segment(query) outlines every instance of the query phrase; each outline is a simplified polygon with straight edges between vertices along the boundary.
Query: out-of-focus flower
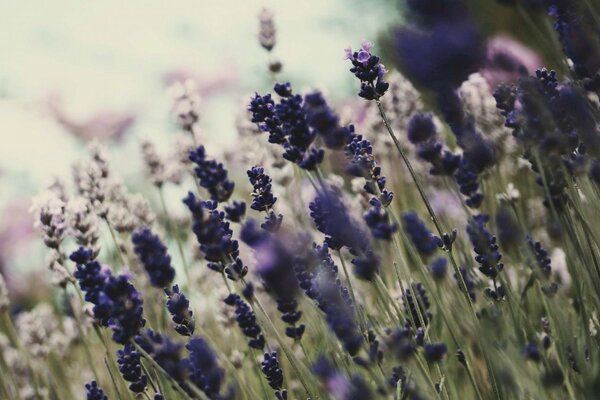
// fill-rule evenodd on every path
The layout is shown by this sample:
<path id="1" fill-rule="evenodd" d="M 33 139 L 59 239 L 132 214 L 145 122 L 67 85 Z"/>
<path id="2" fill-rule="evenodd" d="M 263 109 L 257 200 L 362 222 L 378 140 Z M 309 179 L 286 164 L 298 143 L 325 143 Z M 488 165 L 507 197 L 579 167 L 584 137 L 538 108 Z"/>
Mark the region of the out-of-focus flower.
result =
<path id="1" fill-rule="evenodd" d="M 30 210 L 34 215 L 35 220 L 34 225 L 41 233 L 45 244 L 48 248 L 57 249 L 64 238 L 67 227 L 65 220 L 65 203 L 52 191 L 46 190 L 39 195 L 33 200 L 33 204 Z"/>
<path id="2" fill-rule="evenodd" d="M 160 188 L 166 180 L 166 167 L 163 159 L 159 155 L 155 146 L 150 140 L 144 140 L 140 143 L 140 147 L 147 174 L 153 184 Z"/>
<path id="3" fill-rule="evenodd" d="M 61 101 L 60 97 L 54 96 L 47 102 L 52 115 L 68 132 L 84 140 L 89 141 L 94 139 L 107 140 L 113 140 L 117 141 L 123 138 L 123 137 L 135 123 L 137 118 L 133 112 L 128 112 L 109 110 L 104 110 L 87 117 L 78 117 L 66 110 Z"/>
<path id="4" fill-rule="evenodd" d="M 379 57 L 370 53 L 373 46 L 371 42 L 364 41 L 361 45 L 361 49 L 354 53 L 350 47 L 345 50 L 347 59 L 351 61 L 353 66 L 350 70 L 361 82 L 360 90 L 358 95 L 366 100 L 376 100 L 383 96 L 389 87 L 389 83 L 382 78 L 387 71 L 385 67 L 381 62 Z"/>
<path id="5" fill-rule="evenodd" d="M 276 44 L 276 30 L 273 17 L 273 13 L 268 10 L 263 8 L 260 13 L 259 17 L 260 27 L 258 36 L 259 42 L 262 47 L 268 51 L 271 51 Z"/>
<path id="6" fill-rule="evenodd" d="M 85 385 L 87 393 L 86 396 L 87 396 L 87 400 L 108 400 L 108 398 L 105 394 L 103 390 L 100 388 L 95 380 L 94 380 Z"/>
<path id="7" fill-rule="evenodd" d="M 76 197 L 69 200 L 66 207 L 66 218 L 69 228 L 69 233 L 74 236 L 78 245 L 93 249 L 97 255 L 99 248 L 98 240 L 100 235 L 98 218 L 88 200 L 82 197 Z"/>
<path id="8" fill-rule="evenodd" d="M 485 63 L 480 72 L 493 90 L 498 84 L 515 82 L 524 75 L 532 74 L 536 70 L 542 67 L 542 59 L 536 52 L 510 37 L 505 35 L 499 35 L 488 40 L 487 45 L 487 54 Z"/>

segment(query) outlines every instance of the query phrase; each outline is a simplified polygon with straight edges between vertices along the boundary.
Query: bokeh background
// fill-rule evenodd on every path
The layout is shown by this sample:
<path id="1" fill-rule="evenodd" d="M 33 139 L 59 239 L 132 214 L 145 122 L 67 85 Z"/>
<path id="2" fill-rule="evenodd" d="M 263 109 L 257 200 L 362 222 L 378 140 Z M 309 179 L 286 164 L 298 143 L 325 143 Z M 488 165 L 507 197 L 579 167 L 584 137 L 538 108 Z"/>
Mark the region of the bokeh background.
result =
<path id="1" fill-rule="evenodd" d="M 377 42 L 385 59 L 392 59 L 387 43 L 390 33 L 403 22 L 402 2 L 383 0 L 225 0 L 129 1 L 107 0 L 92 2 L 55 0 L 5 2 L 0 18 L 0 139 L 0 269 L 11 278 L 14 294 L 21 287 L 31 287 L 32 280 L 44 280 L 44 251 L 33 230 L 29 209 L 32 197 L 57 176 L 71 177 L 70 165 L 82 155 L 86 141 L 96 137 L 109 147 L 114 168 L 133 187 L 142 169 L 138 147 L 140 138 L 149 138 L 159 146 L 170 143 L 175 131 L 168 88 L 176 79 L 196 79 L 202 97 L 201 136 L 208 147 L 235 150 L 236 117 L 254 91 L 267 92 L 272 84 L 265 68 L 275 58 L 283 63 L 282 79 L 293 81 L 296 88 L 321 88 L 334 102 L 349 97 L 355 90 L 354 77 L 347 70 L 343 49 L 366 39 Z M 527 29 L 518 9 L 508 9 L 491 0 L 476 0 L 469 5 L 487 36 L 510 34 L 526 44 L 535 41 L 536 30 Z M 260 47 L 257 38 L 259 12 L 266 7 L 274 13 L 277 30 L 277 45 L 271 56 Z"/>

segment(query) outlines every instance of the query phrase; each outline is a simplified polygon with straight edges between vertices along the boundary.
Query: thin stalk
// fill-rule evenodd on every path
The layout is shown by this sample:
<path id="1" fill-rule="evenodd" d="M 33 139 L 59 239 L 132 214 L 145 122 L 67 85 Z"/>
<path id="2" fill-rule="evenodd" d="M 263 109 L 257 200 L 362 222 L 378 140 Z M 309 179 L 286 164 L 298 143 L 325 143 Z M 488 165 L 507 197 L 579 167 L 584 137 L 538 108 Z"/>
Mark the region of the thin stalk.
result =
<path id="1" fill-rule="evenodd" d="M 191 281 L 189 273 L 189 267 L 187 262 L 185 256 L 182 244 L 179 236 L 176 231 L 176 229 L 173 224 L 166 203 L 164 196 L 164 191 L 161 185 L 158 189 L 161 205 L 167 221 L 167 228 L 175 239 L 177 246 L 182 262 L 184 271 L 188 285 Z"/>

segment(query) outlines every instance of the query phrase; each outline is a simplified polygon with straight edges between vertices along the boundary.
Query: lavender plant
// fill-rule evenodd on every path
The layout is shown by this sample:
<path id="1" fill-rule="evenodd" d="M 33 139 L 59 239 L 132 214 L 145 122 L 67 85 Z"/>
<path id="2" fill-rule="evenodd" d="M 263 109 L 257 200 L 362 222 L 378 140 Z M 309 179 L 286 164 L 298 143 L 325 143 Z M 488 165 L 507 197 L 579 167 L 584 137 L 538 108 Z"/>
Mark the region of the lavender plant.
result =
<path id="1" fill-rule="evenodd" d="M 37 227 L 50 254 L 58 294 L 69 306 L 22 311 L 0 276 L 0 398 L 177 399 L 426 399 L 595 398 L 600 390 L 600 226 L 594 223 L 600 210 L 599 6 L 591 0 L 544 0 L 566 67 L 563 74 L 542 68 L 530 76 L 523 67 L 519 81 L 484 90 L 481 75 L 473 75 L 485 64 L 483 35 L 461 0 L 408 0 L 409 24 L 393 33 L 391 50 L 405 76 L 390 77 L 372 43 L 364 42 L 358 51 L 346 50 L 350 73 L 358 80 L 356 102 L 367 102 L 378 121 L 349 121 L 321 91 L 296 92 L 288 82 L 274 83 L 273 93 L 256 93 L 248 100 L 245 138 L 270 148 L 266 152 L 227 157 L 209 155 L 204 144 L 182 146 L 188 154 L 164 161 L 150 142 L 141 144 L 148 186 L 158 188 L 162 209 L 150 210 L 151 203 L 129 192 L 109 163 L 105 149 L 94 143 L 88 161 L 75 167 L 76 198 L 55 188 L 44 191 L 33 207 Z M 179 127 L 197 142 L 201 105 L 188 84 L 173 109 Z M 260 45 L 270 53 L 276 45 L 273 16 L 265 10 L 260 19 Z M 180 202 L 166 202 L 162 192 L 172 185 L 188 193 Z M 185 212 L 192 226 L 174 222 L 167 209 Z M 174 244 L 181 255 L 177 261 L 168 254 Z M 271 77 L 281 69 L 270 61 Z"/>

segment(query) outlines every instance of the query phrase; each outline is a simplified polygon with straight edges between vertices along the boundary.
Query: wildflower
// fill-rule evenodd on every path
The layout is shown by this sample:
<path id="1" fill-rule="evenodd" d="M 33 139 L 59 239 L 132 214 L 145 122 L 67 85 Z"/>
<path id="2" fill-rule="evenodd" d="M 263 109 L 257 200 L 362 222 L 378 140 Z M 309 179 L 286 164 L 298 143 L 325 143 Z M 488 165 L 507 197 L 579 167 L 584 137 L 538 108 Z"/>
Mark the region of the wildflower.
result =
<path id="1" fill-rule="evenodd" d="M 30 210 L 35 216 L 34 226 L 39 230 L 42 235 L 44 243 L 49 249 L 58 249 L 61 243 L 64 238 L 67 227 L 65 220 L 65 203 L 58 197 L 56 193 L 48 190 L 42 193 L 33 200 L 33 204 Z"/>
<path id="2" fill-rule="evenodd" d="M 260 27 L 258 37 L 260 45 L 265 49 L 270 52 L 276 44 L 276 30 L 273 19 L 273 14 L 268 10 L 263 8 L 260 13 L 259 17 Z"/>
<path id="3" fill-rule="evenodd" d="M 413 356 L 417 349 L 416 344 L 412 336 L 409 324 L 408 323 L 401 327 L 391 331 L 386 341 L 388 348 L 391 350 L 393 355 L 399 360 L 404 361 Z"/>
<path id="4" fill-rule="evenodd" d="M 170 286 L 175 276 L 175 271 L 171 265 L 171 258 L 167 252 L 167 249 L 158 236 L 153 233 L 148 227 L 142 227 L 133 233 L 131 240 L 134 246 L 134 250 L 140 262 L 144 267 L 150 277 L 150 281 L 153 286 L 159 288 L 164 288 Z"/>
<path id="5" fill-rule="evenodd" d="M 143 140 L 140 144 L 141 153 L 146 168 L 146 172 L 153 184 L 159 188 L 163 185 L 167 177 L 167 169 L 163 159 L 159 155 L 154 144 L 148 140 Z"/>
<path id="6" fill-rule="evenodd" d="M 411 285 L 411 289 L 406 289 L 403 297 L 404 305 L 406 313 L 410 316 L 410 322 L 417 328 L 425 327 L 428 325 L 431 318 L 431 314 L 429 310 L 430 304 L 426 291 L 423 285 L 417 282 Z"/>
<path id="7" fill-rule="evenodd" d="M 278 104 L 273 101 L 270 94 L 263 96 L 256 94 L 248 108 L 252 115 L 252 121 L 256 123 L 263 132 L 269 132 L 269 142 L 279 144 L 284 148 L 283 158 L 296 164 L 303 169 L 312 170 L 323 161 L 324 151 L 312 145 L 317 134 L 308 124 L 306 113 L 303 107 L 304 102 L 302 96 L 293 94 L 290 83 L 276 84 L 274 89 L 282 98 Z"/>
<path id="8" fill-rule="evenodd" d="M 364 217 L 365 221 L 371 230 L 371 232 L 375 238 L 387 240 L 391 240 L 392 234 L 396 232 L 398 228 L 397 223 L 389 223 L 389 216 L 387 212 L 384 208 L 380 200 L 374 197 L 368 203 L 372 206 L 365 212 Z"/>
<path id="9" fill-rule="evenodd" d="M 550 276 L 552 268 L 551 267 L 551 259 L 549 258 L 547 250 L 543 248 L 540 242 L 534 240 L 531 236 L 527 236 L 527 241 L 531 250 L 540 269 L 543 276 L 547 278 Z"/>
<path id="10" fill-rule="evenodd" d="M 447 259 L 444 257 L 437 257 L 430 265 L 430 269 L 432 277 L 437 281 L 440 281 L 445 278 L 447 270 Z"/>
<path id="11" fill-rule="evenodd" d="M 273 351 L 273 352 L 264 354 L 264 359 L 261 364 L 262 368 L 262 371 L 266 378 L 269 384 L 275 391 L 275 395 L 278 400 L 287 400 L 287 391 L 283 387 L 283 373 L 281 369 L 279 364 L 277 352 Z"/>
<path id="12" fill-rule="evenodd" d="M 204 146 L 200 145 L 198 148 L 190 152 L 189 157 L 192 162 L 196 165 L 194 171 L 199 180 L 200 186 L 208 190 L 212 200 L 219 202 L 226 202 L 232 194 L 234 189 L 234 183 L 228 179 L 228 173 L 223 164 L 213 160 L 208 160 Z"/>
<path id="13" fill-rule="evenodd" d="M 367 100 L 377 100 L 384 95 L 389 87 L 389 83 L 384 80 L 383 75 L 388 72 L 380 62 L 380 58 L 370 53 L 373 46 L 371 42 L 364 41 L 361 45 L 360 51 L 353 52 L 351 48 L 346 48 L 346 58 L 350 60 L 353 66 L 350 70 L 361 82 L 359 96 Z"/>
<path id="14" fill-rule="evenodd" d="M 314 289 L 317 294 L 317 301 L 319 306 L 324 312 L 327 323 L 338 339 L 342 344 L 344 349 L 352 356 L 356 355 L 363 345 L 364 339 L 357 322 L 354 308 L 336 283 L 329 280 L 326 275 L 319 274 L 317 279 L 313 280 Z"/>
<path id="15" fill-rule="evenodd" d="M 93 211 L 92 207 L 88 200 L 82 197 L 77 197 L 68 201 L 66 208 L 66 220 L 69 227 L 69 231 L 75 238 L 77 244 L 83 247 L 93 249 L 96 254 L 100 251 L 98 243 L 100 234 L 98 219 L 96 215 Z"/>
<path id="16" fill-rule="evenodd" d="M 351 175 L 358 177 L 364 177 L 367 181 L 363 189 L 368 193 L 374 195 L 381 193 L 380 197 L 381 201 L 385 206 L 389 205 L 393 197 L 393 193 L 389 192 L 385 189 L 386 183 L 386 178 L 381 173 L 381 168 L 376 162 L 373 153 L 373 149 L 370 142 L 359 135 L 354 134 L 354 128 L 350 125 L 351 136 L 351 140 L 344 149 L 346 157 L 350 160 L 350 164 L 346 167 L 346 171 Z"/>
<path id="17" fill-rule="evenodd" d="M 192 229 L 200 245 L 199 247 L 208 263 L 209 268 L 218 272 L 224 272 L 227 267 L 231 266 L 229 271 L 236 271 L 229 274 L 230 279 L 243 277 L 247 271 L 244 267 L 241 261 L 237 261 L 239 254 L 239 245 L 237 241 L 231 238 L 233 233 L 228 222 L 224 221 L 225 213 L 216 210 L 216 202 L 204 202 L 200 201 L 190 192 L 183 201 L 191 212 L 193 220 Z M 241 269 L 237 267 L 241 265 Z"/>
<path id="18" fill-rule="evenodd" d="M 440 238 L 431 233 L 415 212 L 408 212 L 402 216 L 405 233 L 408 235 L 416 249 L 421 255 L 426 257 L 432 255 L 438 248 L 442 246 L 442 242 Z"/>
<path id="19" fill-rule="evenodd" d="M 246 202 L 233 201 L 230 205 L 225 205 L 224 210 L 227 217 L 231 222 L 237 222 L 237 223 L 241 222 L 245 215 L 246 211 Z"/>
<path id="20" fill-rule="evenodd" d="M 173 99 L 173 113 L 179 126 L 184 130 L 195 136 L 198 122 L 200 118 L 200 97 L 196 82 L 191 79 L 186 79 L 188 80 L 176 82 L 170 89 Z"/>
<path id="21" fill-rule="evenodd" d="M 484 226 L 490 218 L 486 215 L 478 215 L 471 219 L 467 227 L 467 233 L 477 255 L 475 259 L 480 265 L 479 270 L 488 277 L 495 280 L 498 274 L 503 268 L 503 264 L 500 262 L 502 257 L 496 243 L 496 237 L 490 234 Z"/>
<path id="22" fill-rule="evenodd" d="M 455 180 L 459 187 L 460 192 L 467 197 L 465 204 L 471 208 L 478 208 L 481 204 L 483 200 L 483 195 L 480 190 L 480 186 L 478 178 L 478 174 L 471 163 L 466 158 L 462 158 L 454 175 Z"/>
<path id="23" fill-rule="evenodd" d="M 425 357 L 428 362 L 438 362 L 442 360 L 444 356 L 447 352 L 447 346 L 443 343 L 433 343 L 431 344 L 425 344 L 423 348 L 424 348 L 424 353 Z"/>
<path id="24" fill-rule="evenodd" d="M 358 250 L 364 247 L 366 239 L 366 234 L 353 218 L 349 214 L 341 198 L 341 193 L 332 187 L 326 190 L 318 192 L 316 198 L 309 204 L 310 214 L 318 230 L 327 236 L 325 240 L 330 248 L 335 249 L 339 249 L 345 247 Z"/>
<path id="25" fill-rule="evenodd" d="M 142 374 L 141 359 L 141 354 L 135 350 L 134 346 L 130 344 L 126 344 L 123 348 L 117 351 L 117 362 L 119 366 L 119 369 L 125 381 L 130 382 L 129 389 L 135 393 L 143 393 L 147 385 L 147 379 L 146 375 Z"/>
<path id="26" fill-rule="evenodd" d="M 139 331 L 145 324 L 143 313 L 142 299 L 140 294 L 124 275 L 116 277 L 109 276 L 99 297 L 98 303 L 94 309 L 94 313 L 102 319 L 104 324 L 113 330 L 113 340 L 120 344 L 124 344 L 132 338 L 136 336 Z M 101 310 L 106 312 L 97 312 Z"/>
<path id="27" fill-rule="evenodd" d="M 224 370 L 218 365 L 216 357 L 213 351 L 205 340 L 199 337 L 192 337 L 186 346 L 189 352 L 189 356 L 188 360 L 190 375 L 190 380 L 204 392 L 209 399 L 214 400 L 221 398 L 220 391 L 225 375 Z"/>
<path id="28" fill-rule="evenodd" d="M 182 358 L 181 353 L 183 349 L 183 345 L 173 341 L 167 336 L 161 334 L 148 329 L 135 337 L 135 342 L 174 380 L 180 384 L 188 377 L 187 362 Z"/>
<path id="29" fill-rule="evenodd" d="M 359 399 L 368 400 L 373 397 L 366 382 L 359 375 L 355 375 L 349 378 L 338 372 L 328 359 L 321 355 L 314 363 L 312 369 L 313 373 L 317 376 L 324 385 L 327 391 L 337 400 L 354 400 Z"/>
<path id="30" fill-rule="evenodd" d="M 535 362 L 539 362 L 541 359 L 541 355 L 540 351 L 538 347 L 535 343 L 531 342 L 528 342 L 526 346 L 523 348 L 522 353 L 525 358 L 529 360 L 531 360 Z"/>
<path id="31" fill-rule="evenodd" d="M 252 197 L 253 197 L 251 208 L 258 211 L 267 211 L 273 207 L 277 199 L 272 192 L 271 178 L 264 173 L 264 169 L 260 167 L 253 167 L 246 172 L 253 187 Z"/>
<path id="32" fill-rule="evenodd" d="M 406 399 L 417 400 L 422 398 L 414 381 L 404 368 L 400 367 L 394 367 L 392 371 L 392 376 L 388 379 L 389 384 L 396 393 L 399 385 L 400 392 L 406 395 Z"/>
<path id="33" fill-rule="evenodd" d="M 235 307 L 236 320 L 244 335 L 250 338 L 248 344 L 252 348 L 262 350 L 265 345 L 265 340 L 260 327 L 256 321 L 256 317 L 250 306 L 239 297 L 239 295 L 232 293 L 224 301 L 227 305 Z"/>
<path id="34" fill-rule="evenodd" d="M 341 126 L 339 117 L 335 113 L 327 104 L 321 92 L 318 91 L 308 94 L 304 98 L 304 108 L 309 126 L 323 139 L 325 146 L 331 149 L 341 149 L 351 140 L 353 133 L 353 128 L 351 125 L 346 127 Z"/>
<path id="35" fill-rule="evenodd" d="M 100 388 L 95 380 L 94 380 L 85 385 L 87 392 L 86 397 L 87 395 L 87 400 L 108 400 L 108 398 L 105 394 L 104 391 Z"/>
<path id="36" fill-rule="evenodd" d="M 166 305 L 168 310 L 172 317 L 173 322 L 176 324 L 174 329 L 181 335 L 186 336 L 190 336 L 194 333 L 195 325 L 195 319 L 192 311 L 189 307 L 189 301 L 186 297 L 180 290 L 178 285 L 174 285 L 171 290 L 165 288 L 165 293 L 167 294 L 168 298 Z"/>
<path id="37" fill-rule="evenodd" d="M 513 210 L 509 206 L 501 205 L 498 210 L 495 218 L 498 234 L 499 241 L 503 248 L 508 248 L 519 245 L 523 237 L 523 234 Z"/>

